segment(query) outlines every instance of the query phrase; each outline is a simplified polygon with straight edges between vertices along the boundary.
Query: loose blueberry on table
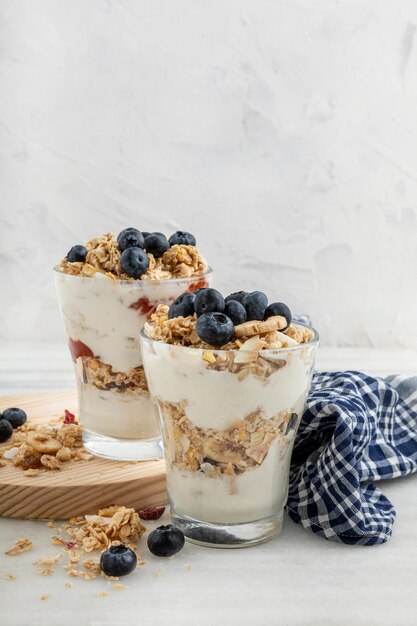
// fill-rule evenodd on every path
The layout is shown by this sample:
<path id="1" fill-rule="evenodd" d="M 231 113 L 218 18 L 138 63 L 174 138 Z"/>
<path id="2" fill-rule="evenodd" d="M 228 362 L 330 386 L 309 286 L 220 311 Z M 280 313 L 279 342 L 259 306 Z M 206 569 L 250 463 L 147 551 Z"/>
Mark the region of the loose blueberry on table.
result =
<path id="1" fill-rule="evenodd" d="M 101 570 L 108 576 L 122 576 L 130 574 L 136 567 L 137 561 L 137 557 L 134 551 L 123 544 L 119 544 L 110 547 L 101 554 L 100 563 Z"/>
<path id="2" fill-rule="evenodd" d="M 150 533 L 147 543 L 150 552 L 156 556 L 165 557 L 169 557 L 177 553 L 183 548 L 185 541 L 182 531 L 170 524 L 158 527 Z"/>
<path id="3" fill-rule="evenodd" d="M 3 443 L 7 441 L 12 436 L 13 432 L 13 428 L 10 422 L 7 420 L 1 418 L 0 421 L 0 443 Z"/>
<path id="4" fill-rule="evenodd" d="M 1 415 L 1 419 L 7 420 L 11 425 L 13 429 L 22 426 L 27 420 L 27 416 L 26 412 L 19 408 L 15 407 L 10 407 L 12 408 L 5 409 Z"/>

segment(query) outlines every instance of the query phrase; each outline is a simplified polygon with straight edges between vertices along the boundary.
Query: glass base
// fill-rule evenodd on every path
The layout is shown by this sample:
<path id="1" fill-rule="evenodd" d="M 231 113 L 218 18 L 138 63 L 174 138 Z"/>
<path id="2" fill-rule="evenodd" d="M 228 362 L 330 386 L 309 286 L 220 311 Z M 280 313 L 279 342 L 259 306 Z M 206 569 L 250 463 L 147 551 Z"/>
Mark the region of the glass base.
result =
<path id="1" fill-rule="evenodd" d="M 277 515 L 264 519 L 247 523 L 225 524 L 217 524 L 200 521 L 186 516 L 176 511 L 171 504 L 171 511 L 172 523 L 182 531 L 188 541 L 202 546 L 220 548 L 239 548 L 252 546 L 261 543 L 265 542 L 281 532 L 283 524 L 283 509 Z"/>
<path id="2" fill-rule="evenodd" d="M 161 459 L 164 455 L 161 437 L 149 439 L 135 440 L 137 439 L 121 439 L 97 434 L 84 429 L 83 432 L 83 447 L 94 455 L 112 460 L 127 461 L 134 461 L 157 460 Z"/>

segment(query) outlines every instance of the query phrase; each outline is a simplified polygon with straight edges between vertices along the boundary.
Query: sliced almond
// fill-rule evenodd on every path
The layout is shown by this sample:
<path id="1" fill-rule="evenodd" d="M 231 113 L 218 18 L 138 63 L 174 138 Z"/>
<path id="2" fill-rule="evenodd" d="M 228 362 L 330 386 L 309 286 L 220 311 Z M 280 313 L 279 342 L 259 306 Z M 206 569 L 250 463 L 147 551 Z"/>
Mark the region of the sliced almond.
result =
<path id="1" fill-rule="evenodd" d="M 282 330 L 287 326 L 287 322 L 285 318 L 281 316 L 273 316 L 264 321 L 254 320 L 242 323 L 242 324 L 235 326 L 235 337 L 242 337 L 244 336 L 251 337 L 255 335 L 260 335 L 271 332 L 275 330 Z"/>
<path id="2" fill-rule="evenodd" d="M 288 347 L 296 345 L 298 345 L 298 342 L 294 339 L 287 335 L 276 330 L 277 340 L 281 342 L 284 347 Z"/>
<path id="3" fill-rule="evenodd" d="M 43 454 L 56 454 L 63 445 L 52 436 L 47 437 L 45 440 L 41 441 L 37 438 L 37 432 L 29 432 L 27 436 L 27 443 L 37 452 Z"/>

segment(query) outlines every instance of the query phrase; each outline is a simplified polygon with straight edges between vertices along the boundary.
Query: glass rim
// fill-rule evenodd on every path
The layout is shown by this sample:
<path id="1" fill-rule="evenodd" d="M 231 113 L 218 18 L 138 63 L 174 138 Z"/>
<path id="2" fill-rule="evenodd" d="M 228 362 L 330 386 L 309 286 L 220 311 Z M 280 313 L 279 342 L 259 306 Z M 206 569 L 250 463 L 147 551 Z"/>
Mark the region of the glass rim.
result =
<path id="1" fill-rule="evenodd" d="M 199 352 L 202 353 L 208 351 L 221 354 L 245 352 L 255 352 L 266 356 L 270 353 L 275 355 L 280 352 L 284 353 L 301 350 L 306 347 L 318 346 L 320 337 L 318 331 L 313 327 L 301 322 L 294 322 L 293 326 L 307 328 L 313 332 L 313 336 L 310 341 L 304 343 L 286 347 L 263 349 L 264 350 L 244 349 L 238 349 L 234 348 L 224 349 L 213 347 L 204 348 L 191 346 L 185 346 L 178 344 L 171 344 L 151 338 L 145 333 L 145 327 L 142 328 L 140 332 L 140 339 L 151 344 L 158 344 L 191 351 L 195 354 Z"/>
<path id="2" fill-rule="evenodd" d="M 209 265 L 204 273 L 188 277 L 174 277 L 163 279 L 146 279 L 148 280 L 135 279 L 129 280 L 116 277 L 110 279 L 119 284 L 134 285 L 157 284 L 167 284 L 178 283 L 179 281 L 190 282 L 195 282 L 206 276 L 210 276 L 213 272 L 213 268 Z M 64 271 L 58 263 L 51 269 L 57 274 L 62 274 L 71 278 L 78 279 L 80 278 L 85 279 L 90 279 L 95 277 L 93 276 L 87 276 L 80 274 L 71 274 Z M 97 272 L 105 276 L 107 275 L 102 272 Z"/>

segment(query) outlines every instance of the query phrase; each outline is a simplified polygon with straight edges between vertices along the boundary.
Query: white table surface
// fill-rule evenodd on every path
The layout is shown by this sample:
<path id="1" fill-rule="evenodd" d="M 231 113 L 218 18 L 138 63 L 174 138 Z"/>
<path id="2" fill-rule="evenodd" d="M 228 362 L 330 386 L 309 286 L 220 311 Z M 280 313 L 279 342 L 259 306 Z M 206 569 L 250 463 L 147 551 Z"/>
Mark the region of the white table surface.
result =
<path id="1" fill-rule="evenodd" d="M 417 475 L 379 484 L 396 507 L 397 517 L 392 538 L 385 545 L 370 547 L 351 547 L 330 542 L 308 533 L 286 517 L 283 533 L 266 544 L 242 550 L 223 550 L 203 548 L 189 544 L 173 559 L 158 559 L 149 554 L 143 537 L 140 544 L 146 565 L 121 581 L 128 589 L 114 590 L 113 583 L 103 579 L 88 581 L 69 578 L 59 566 L 51 577 L 38 575 L 33 561 L 40 556 L 55 554 L 60 550 L 49 542 L 53 532 L 43 521 L 0 519 L 0 626 L 121 625 L 161 626 L 250 625 L 372 625 L 409 626 L 417 624 Z M 69 360 L 62 346 L 0 346 L 0 395 L 38 390 L 71 388 L 74 384 Z M 318 364 L 320 369 L 359 369 L 381 375 L 391 372 L 417 373 L 417 356 L 412 351 L 386 351 L 322 348 Z M 31 537 L 34 549 L 13 558 L 3 554 L 17 538 Z M 12 572 L 17 579 L 9 582 L 3 578 L 4 572 Z M 101 591 L 109 591 L 108 597 L 97 596 Z M 50 594 L 48 601 L 39 599 L 43 594 Z M 67 581 L 73 582 L 72 589 L 65 586 Z M 157 524 L 145 523 L 151 529 Z"/>

